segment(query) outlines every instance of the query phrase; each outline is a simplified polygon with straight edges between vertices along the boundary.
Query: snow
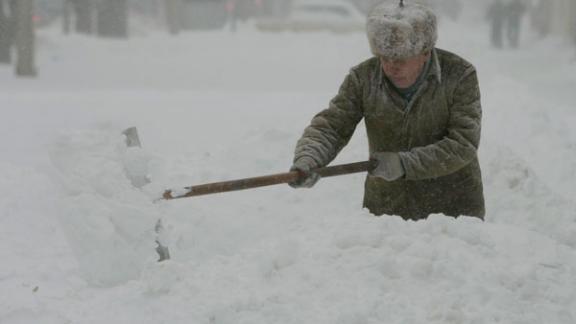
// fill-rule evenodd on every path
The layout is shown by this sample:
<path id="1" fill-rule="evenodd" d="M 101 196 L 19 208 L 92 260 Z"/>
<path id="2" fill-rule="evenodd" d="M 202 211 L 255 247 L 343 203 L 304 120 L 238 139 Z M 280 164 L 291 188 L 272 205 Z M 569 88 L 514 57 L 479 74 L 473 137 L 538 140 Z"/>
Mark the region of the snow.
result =
<path id="1" fill-rule="evenodd" d="M 313 190 L 294 190 L 287 185 L 170 201 L 157 201 L 165 189 L 287 171 L 290 165 L 293 148 L 306 123 L 334 94 L 348 68 L 370 55 L 364 34 L 260 34 L 246 27 L 235 34 L 223 32 L 190 33 L 174 38 L 151 32 L 125 42 L 101 41 L 78 36 L 62 37 L 57 31 L 43 30 L 39 36 L 39 80 L 14 80 L 8 67 L 0 67 L 0 152 L 0 323 L 318 323 L 357 324 L 388 323 L 574 323 L 576 319 L 576 148 L 574 93 L 576 70 L 572 49 L 555 40 L 535 41 L 526 36 L 524 46 L 516 51 L 491 51 L 486 28 L 443 22 L 440 26 L 439 46 L 460 53 L 478 66 L 484 109 L 483 137 L 480 154 L 487 202 L 486 222 L 464 217 L 455 220 L 436 214 L 426 221 L 406 222 L 397 217 L 374 217 L 360 209 L 364 176 L 354 175 L 321 180 Z M 336 164 L 367 159 L 365 132 L 360 126 L 351 142 L 338 157 Z M 126 148 L 122 130 L 137 125 L 143 148 Z M 172 260 L 158 264 L 155 251 L 157 235 L 171 251 Z M 137 189 L 134 180 L 150 179 L 150 183 Z M 158 219 L 164 224 L 164 233 L 154 233 Z"/>

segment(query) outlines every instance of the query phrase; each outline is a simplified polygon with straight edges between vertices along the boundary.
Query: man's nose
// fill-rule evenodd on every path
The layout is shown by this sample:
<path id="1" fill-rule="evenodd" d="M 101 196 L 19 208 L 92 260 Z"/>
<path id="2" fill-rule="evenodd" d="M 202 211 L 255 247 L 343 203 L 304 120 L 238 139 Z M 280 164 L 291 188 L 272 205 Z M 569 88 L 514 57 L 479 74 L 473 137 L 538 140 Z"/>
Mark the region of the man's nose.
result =
<path id="1" fill-rule="evenodd" d="M 397 73 L 401 72 L 402 68 L 402 66 L 401 65 L 391 64 L 387 66 L 387 70 L 388 70 L 393 73 Z"/>
<path id="2" fill-rule="evenodd" d="M 387 67 L 387 68 L 395 70 L 399 70 L 403 68 L 405 64 L 405 62 L 403 61 L 397 60 L 399 61 L 392 61 L 385 63 Z"/>

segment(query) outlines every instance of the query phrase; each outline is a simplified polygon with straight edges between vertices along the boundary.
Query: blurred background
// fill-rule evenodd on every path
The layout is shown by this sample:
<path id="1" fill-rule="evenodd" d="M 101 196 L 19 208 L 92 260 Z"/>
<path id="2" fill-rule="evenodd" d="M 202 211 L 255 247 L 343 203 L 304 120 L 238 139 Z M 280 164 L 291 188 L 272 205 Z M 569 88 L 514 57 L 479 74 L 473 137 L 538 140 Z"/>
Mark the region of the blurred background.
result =
<path id="1" fill-rule="evenodd" d="M 62 36 L 78 34 L 101 38 L 126 40 L 155 32 L 163 32 L 169 35 L 177 35 L 202 31 L 221 31 L 233 33 L 249 31 L 270 32 L 298 32 L 327 31 L 331 33 L 351 33 L 363 31 L 365 15 L 379 0 L 0 0 L 0 65 L 13 64 L 16 76 L 35 76 L 39 72 L 37 60 L 35 33 L 50 29 L 58 29 Z M 427 0 L 422 2 L 434 8 L 441 19 L 464 24 L 474 24 L 485 31 L 485 36 L 494 48 L 515 48 L 521 46 L 524 39 L 533 42 L 552 37 L 576 47 L 576 0 Z"/>

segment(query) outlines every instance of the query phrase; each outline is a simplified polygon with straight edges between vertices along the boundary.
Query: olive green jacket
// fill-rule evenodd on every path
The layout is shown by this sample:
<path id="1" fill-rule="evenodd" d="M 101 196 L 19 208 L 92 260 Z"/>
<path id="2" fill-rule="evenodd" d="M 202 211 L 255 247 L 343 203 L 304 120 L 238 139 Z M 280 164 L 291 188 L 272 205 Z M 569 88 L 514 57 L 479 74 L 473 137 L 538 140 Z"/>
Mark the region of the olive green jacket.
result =
<path id="1" fill-rule="evenodd" d="M 338 94 L 331 100 L 329 108 L 316 115 L 297 144 L 294 161 L 306 157 L 314 159 L 318 167 L 328 165 L 349 141 L 358 123 L 364 118 L 368 137 L 370 152 L 398 152 L 405 170 L 405 178 L 390 182 L 368 175 L 365 184 L 364 206 L 376 215 L 399 215 L 406 219 L 422 219 L 433 213 L 441 213 L 451 216 L 467 215 L 483 218 L 485 212 L 481 173 L 477 156 L 481 130 L 481 108 L 479 87 L 475 67 L 455 54 L 436 48 L 432 53 L 431 63 L 424 81 L 410 102 L 406 102 L 389 83 L 384 75 L 379 59 L 374 57 L 351 69 L 340 88 Z"/>

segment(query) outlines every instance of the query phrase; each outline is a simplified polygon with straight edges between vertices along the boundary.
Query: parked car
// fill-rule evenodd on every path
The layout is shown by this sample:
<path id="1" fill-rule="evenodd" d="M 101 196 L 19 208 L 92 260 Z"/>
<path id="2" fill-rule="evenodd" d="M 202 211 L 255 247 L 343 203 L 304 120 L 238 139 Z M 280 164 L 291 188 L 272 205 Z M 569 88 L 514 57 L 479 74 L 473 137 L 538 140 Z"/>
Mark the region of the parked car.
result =
<path id="1" fill-rule="evenodd" d="M 365 16 L 350 2 L 343 0 L 294 0 L 286 17 L 270 18 L 262 18 L 256 21 L 257 28 L 263 31 L 292 31 L 296 32 L 315 31 L 328 31 L 338 33 L 361 32 L 365 30 Z"/>

